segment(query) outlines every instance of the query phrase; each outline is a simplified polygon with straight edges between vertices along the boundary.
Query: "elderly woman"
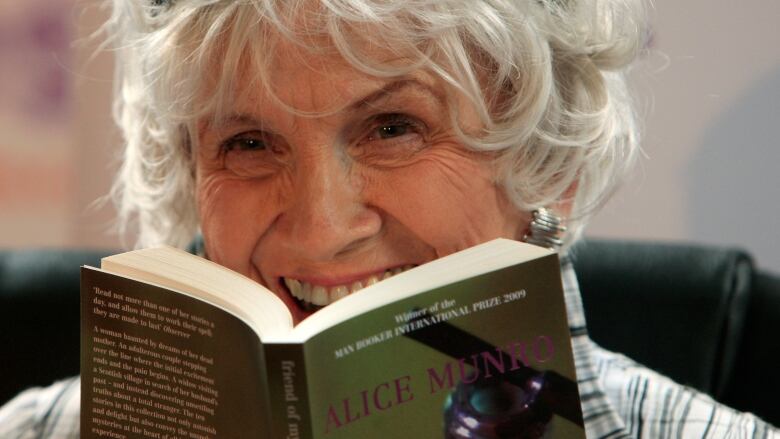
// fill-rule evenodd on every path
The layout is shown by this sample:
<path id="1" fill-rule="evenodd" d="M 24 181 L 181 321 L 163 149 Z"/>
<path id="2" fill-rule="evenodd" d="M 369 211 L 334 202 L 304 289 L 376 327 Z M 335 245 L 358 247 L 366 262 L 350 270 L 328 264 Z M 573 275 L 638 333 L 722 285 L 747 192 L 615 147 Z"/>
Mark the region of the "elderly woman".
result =
<path id="1" fill-rule="evenodd" d="M 110 25 L 118 56 L 116 114 L 126 142 L 124 161 L 113 192 L 124 228 L 138 233 L 139 246 L 163 243 L 184 246 L 200 235 L 206 257 L 268 286 L 288 304 L 298 322 L 317 308 L 295 302 L 283 284 L 291 279 L 327 287 L 365 283 L 396 266 L 423 263 L 496 237 L 524 239 L 536 212 L 565 217 L 569 226 L 562 251 L 579 235 L 585 223 L 631 165 L 638 147 L 632 103 L 624 84 L 624 72 L 639 51 L 645 34 L 640 0 L 416 0 L 412 1 L 346 0 L 116 0 Z M 587 437 L 765 437 L 774 431 L 752 416 L 734 412 L 619 355 L 603 351 L 579 331 L 573 338 Z M 26 391 L 0 411 L 0 437 L 77 437 L 78 429 L 79 380 L 73 378 L 43 390 Z M 569 264 L 562 266 L 571 326 L 584 326 L 575 277 Z"/>

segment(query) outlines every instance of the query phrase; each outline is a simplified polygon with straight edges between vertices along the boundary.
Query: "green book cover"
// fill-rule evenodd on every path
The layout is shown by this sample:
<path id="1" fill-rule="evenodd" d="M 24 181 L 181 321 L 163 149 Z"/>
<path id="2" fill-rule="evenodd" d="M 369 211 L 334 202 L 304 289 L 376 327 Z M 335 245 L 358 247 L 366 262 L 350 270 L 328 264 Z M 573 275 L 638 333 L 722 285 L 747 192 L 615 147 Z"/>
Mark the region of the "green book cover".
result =
<path id="1" fill-rule="evenodd" d="M 397 281 L 364 292 L 402 298 L 377 305 L 344 320 L 333 319 L 315 330 L 303 328 L 265 333 L 245 318 L 178 290 L 88 268 L 82 270 L 82 436 L 87 437 L 138 437 L 381 438 L 396 438 L 400 435 L 416 438 L 500 437 L 505 438 L 585 438 L 557 256 L 550 254 L 495 269 L 483 254 L 472 261 L 479 273 L 420 292 L 409 293 L 401 275 Z M 443 263 L 437 269 L 415 268 L 423 276 L 458 278 L 460 267 Z"/>

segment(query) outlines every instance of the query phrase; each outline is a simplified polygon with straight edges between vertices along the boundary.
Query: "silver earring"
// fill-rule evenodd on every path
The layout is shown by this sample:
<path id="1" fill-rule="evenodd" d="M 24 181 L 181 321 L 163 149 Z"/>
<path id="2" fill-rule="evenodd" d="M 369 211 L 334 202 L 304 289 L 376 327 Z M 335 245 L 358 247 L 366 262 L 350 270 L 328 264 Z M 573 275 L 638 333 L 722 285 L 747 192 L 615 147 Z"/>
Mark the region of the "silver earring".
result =
<path id="1" fill-rule="evenodd" d="M 561 236 L 567 229 L 562 224 L 562 218 L 554 214 L 549 210 L 545 208 L 541 208 L 532 212 L 533 218 L 530 223 L 528 233 L 523 237 L 523 241 L 532 244 L 552 249 L 557 250 L 562 246 L 563 242 Z"/>

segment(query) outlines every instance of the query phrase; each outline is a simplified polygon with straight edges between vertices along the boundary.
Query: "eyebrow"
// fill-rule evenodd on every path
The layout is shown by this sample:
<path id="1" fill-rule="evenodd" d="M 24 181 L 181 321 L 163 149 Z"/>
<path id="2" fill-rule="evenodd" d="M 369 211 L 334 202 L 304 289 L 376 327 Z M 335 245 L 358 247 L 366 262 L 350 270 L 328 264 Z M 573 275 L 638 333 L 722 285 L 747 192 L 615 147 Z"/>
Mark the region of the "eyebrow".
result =
<path id="1" fill-rule="evenodd" d="M 430 86 L 416 79 L 401 79 L 389 83 L 374 91 L 352 102 L 344 107 L 350 112 L 356 112 L 376 104 L 380 101 L 395 93 L 407 88 L 417 88 L 426 92 L 436 100 L 442 106 L 446 105 L 446 99 L 442 93 Z M 263 126 L 267 125 L 250 113 L 234 113 L 214 123 L 213 120 L 205 122 L 203 126 L 203 131 L 216 127 L 224 127 L 234 124 Z"/>
<path id="2" fill-rule="evenodd" d="M 401 90 L 410 87 L 422 89 L 435 98 L 440 105 L 445 105 L 445 98 L 441 93 L 428 85 L 415 79 L 402 79 L 387 84 L 375 91 L 347 106 L 350 111 L 356 111 L 372 105 L 388 96 Z"/>

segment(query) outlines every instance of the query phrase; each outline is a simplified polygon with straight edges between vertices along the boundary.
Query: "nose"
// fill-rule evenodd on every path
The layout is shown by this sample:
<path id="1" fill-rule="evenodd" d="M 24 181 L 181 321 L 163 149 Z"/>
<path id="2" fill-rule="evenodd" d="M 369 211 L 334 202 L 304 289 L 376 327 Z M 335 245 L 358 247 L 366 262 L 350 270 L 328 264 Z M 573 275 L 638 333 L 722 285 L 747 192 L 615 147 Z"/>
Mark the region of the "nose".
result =
<path id="1" fill-rule="evenodd" d="M 293 172 L 292 198 L 279 222 L 279 226 L 284 235 L 285 245 L 289 246 L 288 250 L 300 254 L 303 258 L 317 262 L 334 260 L 351 253 L 370 243 L 380 232 L 382 227 L 382 220 L 378 211 L 363 199 L 363 187 L 364 183 L 353 167 L 348 158 L 340 157 L 337 151 L 328 149 L 321 153 L 301 159 Z"/>

